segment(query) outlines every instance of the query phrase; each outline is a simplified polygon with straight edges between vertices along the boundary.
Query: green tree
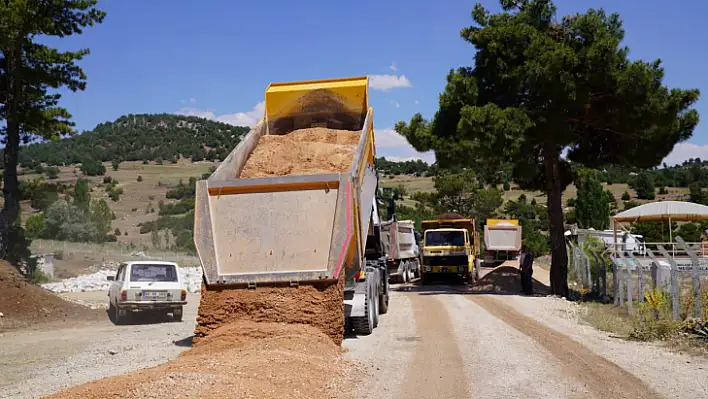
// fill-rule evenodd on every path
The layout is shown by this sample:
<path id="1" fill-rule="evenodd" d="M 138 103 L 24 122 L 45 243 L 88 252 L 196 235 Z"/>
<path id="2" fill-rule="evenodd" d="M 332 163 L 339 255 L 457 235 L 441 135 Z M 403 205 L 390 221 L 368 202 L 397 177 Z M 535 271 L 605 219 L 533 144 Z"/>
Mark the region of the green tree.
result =
<path id="1" fill-rule="evenodd" d="M 4 143 L 4 183 L 3 188 L 4 202 L 0 217 L 0 258 L 8 259 L 10 232 L 19 211 L 19 189 L 17 170 L 20 142 L 28 143 L 34 137 L 57 139 L 62 135 L 73 133 L 73 124 L 67 110 L 58 106 L 61 96 L 56 89 L 65 87 L 73 91 L 84 90 L 86 83 L 86 75 L 76 63 L 89 53 L 88 48 L 77 51 L 60 51 L 45 44 L 48 37 L 64 37 L 82 33 L 83 28 L 99 23 L 104 19 L 105 13 L 95 8 L 96 0 L 46 0 L 40 1 L 6 0 L 0 8 L 0 60 L 0 118 L 5 122 L 1 130 Z"/>
<path id="2" fill-rule="evenodd" d="M 104 175 L 106 171 L 105 166 L 99 161 L 92 159 L 86 159 L 82 161 L 80 169 L 82 173 L 88 176 L 95 176 Z"/>
<path id="3" fill-rule="evenodd" d="M 44 238 L 46 233 L 45 230 L 45 217 L 43 213 L 38 213 L 40 214 L 31 215 L 27 220 L 25 228 L 25 233 L 28 238 L 33 240 L 35 239 Z"/>
<path id="4" fill-rule="evenodd" d="M 589 169 L 580 169 L 577 173 L 575 184 L 577 188 L 577 198 L 575 202 L 575 217 L 579 226 L 586 229 L 591 228 L 598 230 L 603 230 L 609 228 L 609 199 L 602 186 L 599 172 Z"/>
<path id="5" fill-rule="evenodd" d="M 88 212 L 89 210 L 91 200 L 90 193 L 89 185 L 87 180 L 83 179 L 78 179 L 75 186 L 74 190 L 73 199 L 73 204 L 79 209 Z"/>
<path id="6" fill-rule="evenodd" d="M 475 25 L 461 30 L 461 36 L 476 47 L 474 67 L 463 67 L 448 72 L 446 89 L 439 97 L 439 109 L 430 122 L 417 113 L 408 123 L 398 122 L 395 128 L 419 151 L 434 150 L 440 167 L 463 166 L 475 168 L 491 182 L 500 180 L 505 165 L 513 164 L 513 180 L 524 189 L 541 189 L 546 193 L 552 247 L 551 288 L 554 294 L 567 295 L 567 256 L 565 246 L 562 200 L 562 192 L 572 179 L 569 161 L 595 169 L 610 164 L 647 168 L 659 164 L 676 143 L 690 138 L 698 121 L 698 112 L 690 108 L 699 98 L 699 90 L 670 89 L 662 85 L 664 72 L 659 60 L 648 62 L 628 60 L 628 48 L 620 46 L 625 34 L 619 16 L 595 9 L 557 19 L 555 6 L 551 0 L 500 0 L 502 11 L 493 15 L 480 4 L 475 5 L 472 15 Z M 567 150 L 566 159 L 560 156 Z"/>
<path id="7" fill-rule="evenodd" d="M 105 200 L 101 199 L 91 203 L 90 221 L 95 227 L 95 234 L 94 241 L 99 242 L 103 242 L 111 229 L 112 215 L 108 205 Z"/>
<path id="8" fill-rule="evenodd" d="M 118 171 L 120 166 L 121 161 L 117 159 L 113 159 L 111 162 L 112 164 L 112 168 L 114 171 Z"/>
<path id="9" fill-rule="evenodd" d="M 706 204 L 706 197 L 705 193 L 697 181 L 689 185 L 689 200 L 694 203 L 701 204 Z"/>
<path id="10" fill-rule="evenodd" d="M 629 201 L 631 198 L 630 194 L 625 190 L 620 198 L 624 201 Z"/>
<path id="11" fill-rule="evenodd" d="M 641 172 L 637 177 L 634 183 L 633 182 L 633 187 L 637 193 L 637 198 L 645 200 L 655 200 L 655 187 L 654 182 L 651 175 L 645 172 Z"/>

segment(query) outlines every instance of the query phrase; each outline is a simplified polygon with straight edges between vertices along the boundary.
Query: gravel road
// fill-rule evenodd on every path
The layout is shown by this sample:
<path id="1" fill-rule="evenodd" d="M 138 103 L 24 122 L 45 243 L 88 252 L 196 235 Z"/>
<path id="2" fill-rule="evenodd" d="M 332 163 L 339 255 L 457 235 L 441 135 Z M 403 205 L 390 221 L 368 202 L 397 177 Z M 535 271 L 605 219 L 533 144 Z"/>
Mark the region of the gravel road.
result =
<path id="1" fill-rule="evenodd" d="M 56 392 L 65 388 L 108 376 L 121 374 L 138 369 L 154 366 L 174 358 L 191 344 L 199 298 L 199 294 L 188 294 L 188 304 L 184 310 L 184 321 L 179 323 L 167 321 L 152 324 L 145 322 L 141 324 L 115 326 L 106 317 L 105 321 L 89 325 L 65 329 L 33 330 L 6 332 L 0 335 L 0 398 L 34 398 Z M 107 292 L 97 292 L 63 293 L 69 299 L 82 303 L 101 305 L 107 303 Z"/>
<path id="2" fill-rule="evenodd" d="M 393 288 L 389 313 L 381 316 L 379 326 L 371 336 L 347 336 L 344 342 L 344 359 L 361 365 L 355 370 L 364 370 L 363 380 L 357 384 L 356 398 L 406 399 L 425 398 L 633 398 L 678 397 L 708 398 L 704 385 L 708 377 L 708 360 L 673 353 L 656 345 L 635 343 L 614 339 L 579 322 L 578 305 L 554 298 L 479 294 L 470 292 L 463 287 L 442 285 L 422 286 L 410 284 Z M 184 322 L 115 326 L 108 321 L 69 329 L 5 332 L 0 338 L 0 397 L 25 398 L 38 397 L 89 381 L 159 364 L 174 358 L 190 345 L 199 295 L 190 295 Z M 63 294 L 81 303 L 105 303 L 105 291 Z"/>

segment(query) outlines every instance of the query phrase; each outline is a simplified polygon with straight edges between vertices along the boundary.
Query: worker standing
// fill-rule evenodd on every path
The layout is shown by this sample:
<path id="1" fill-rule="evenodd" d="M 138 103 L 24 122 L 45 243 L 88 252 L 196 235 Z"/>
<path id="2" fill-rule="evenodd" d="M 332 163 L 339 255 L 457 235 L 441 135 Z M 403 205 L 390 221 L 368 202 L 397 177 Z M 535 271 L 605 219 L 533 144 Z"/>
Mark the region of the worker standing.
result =
<path id="1" fill-rule="evenodd" d="M 521 280 L 522 292 L 527 295 L 533 295 L 533 279 L 532 281 L 534 255 L 528 249 L 525 245 L 522 248 L 521 254 L 519 258 L 520 280 Z"/>

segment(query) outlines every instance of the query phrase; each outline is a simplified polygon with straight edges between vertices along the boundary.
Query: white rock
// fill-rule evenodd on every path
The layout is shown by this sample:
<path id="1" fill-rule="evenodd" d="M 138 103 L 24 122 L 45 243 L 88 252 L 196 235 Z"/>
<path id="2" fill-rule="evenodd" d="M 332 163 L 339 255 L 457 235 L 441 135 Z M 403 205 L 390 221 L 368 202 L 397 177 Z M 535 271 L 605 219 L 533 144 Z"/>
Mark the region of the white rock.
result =
<path id="1" fill-rule="evenodd" d="M 75 277 L 63 280 L 59 282 L 42 284 L 42 287 L 50 291 L 58 293 L 75 292 L 107 291 L 110 286 L 110 282 L 105 279 L 109 276 L 115 276 L 115 270 L 105 269 L 94 273 Z M 202 269 L 199 267 L 180 267 L 179 272 L 188 292 L 193 293 L 199 292 L 201 288 L 202 276 Z"/>

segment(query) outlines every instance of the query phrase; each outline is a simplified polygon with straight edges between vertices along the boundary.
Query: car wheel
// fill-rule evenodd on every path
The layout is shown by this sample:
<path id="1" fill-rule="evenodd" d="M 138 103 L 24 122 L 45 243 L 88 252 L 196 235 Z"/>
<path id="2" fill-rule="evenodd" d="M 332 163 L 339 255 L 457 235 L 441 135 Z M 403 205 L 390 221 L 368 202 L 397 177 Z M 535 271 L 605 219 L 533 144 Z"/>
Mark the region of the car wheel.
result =
<path id="1" fill-rule="evenodd" d="M 173 311 L 173 321 L 180 322 L 182 321 L 183 317 L 183 307 L 181 306 L 177 308 L 174 308 Z"/>
<path id="2" fill-rule="evenodd" d="M 127 316 L 121 316 L 120 312 L 120 308 L 116 306 L 112 306 L 113 310 L 113 320 L 114 324 L 118 325 L 123 324 L 124 321 Z"/>

